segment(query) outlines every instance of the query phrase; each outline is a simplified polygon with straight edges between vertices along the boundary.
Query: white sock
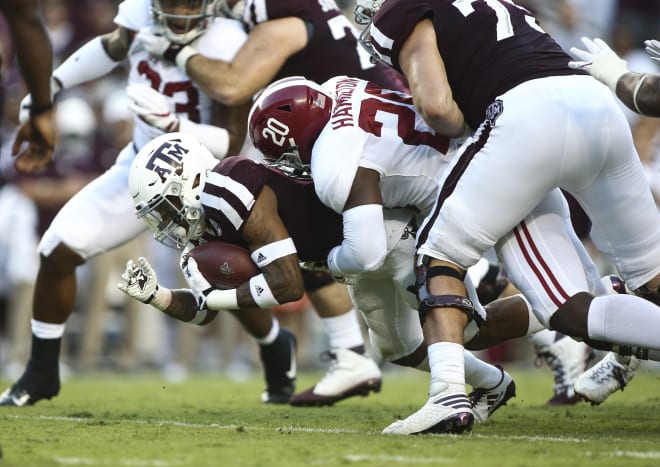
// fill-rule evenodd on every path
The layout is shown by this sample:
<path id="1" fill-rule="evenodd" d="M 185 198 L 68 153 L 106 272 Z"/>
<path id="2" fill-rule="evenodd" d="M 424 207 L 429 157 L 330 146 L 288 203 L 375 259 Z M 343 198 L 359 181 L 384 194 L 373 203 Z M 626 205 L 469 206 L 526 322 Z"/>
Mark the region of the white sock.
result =
<path id="1" fill-rule="evenodd" d="M 502 371 L 497 367 L 478 358 L 466 349 L 464 352 L 465 381 L 473 388 L 482 388 L 489 389 L 494 387 L 499 384 L 502 379 Z"/>
<path id="2" fill-rule="evenodd" d="M 325 332 L 328 337 L 331 348 L 344 348 L 348 349 L 364 345 L 364 338 L 358 321 L 356 309 L 352 308 L 342 315 L 331 317 L 321 319 Z"/>
<path id="3" fill-rule="evenodd" d="M 442 382 L 454 384 L 465 384 L 465 380 L 464 349 L 462 345 L 448 342 L 439 342 L 428 346 L 429 365 L 431 372 L 431 388 L 433 388 L 435 382 Z M 434 394 L 432 389 L 429 394 Z"/>
<path id="4" fill-rule="evenodd" d="M 540 322 L 536 316 L 530 303 L 523 294 L 519 294 L 515 296 L 526 304 L 528 313 L 528 328 L 525 336 L 531 336 L 537 333 L 546 329 L 544 325 Z"/>
<path id="5" fill-rule="evenodd" d="M 588 315 L 588 335 L 591 339 L 654 349 L 660 349 L 660 308 L 652 303 L 642 298 L 630 295 L 608 295 L 594 298 L 591 303 Z"/>
<path id="6" fill-rule="evenodd" d="M 259 338 L 255 338 L 256 342 L 260 345 L 267 345 L 271 344 L 275 341 L 278 336 L 280 329 L 279 321 L 275 318 L 273 318 L 271 329 L 265 337 Z"/>
<path id="7" fill-rule="evenodd" d="M 65 328 L 65 324 L 63 323 L 60 324 L 48 323 L 32 319 L 31 324 L 32 333 L 37 337 L 43 339 L 55 339 L 62 338 Z"/>
<path id="8" fill-rule="evenodd" d="M 534 346 L 537 352 L 541 352 L 547 347 L 554 343 L 556 336 L 556 332 L 546 329 L 545 329 L 529 336 L 529 340 L 530 340 Z"/>

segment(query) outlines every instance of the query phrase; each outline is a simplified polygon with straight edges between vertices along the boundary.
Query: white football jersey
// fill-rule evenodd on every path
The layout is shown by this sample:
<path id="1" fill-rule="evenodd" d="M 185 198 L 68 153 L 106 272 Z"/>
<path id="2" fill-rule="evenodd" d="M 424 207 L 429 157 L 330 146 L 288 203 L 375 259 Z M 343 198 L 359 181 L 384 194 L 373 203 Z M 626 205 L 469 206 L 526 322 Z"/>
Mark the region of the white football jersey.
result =
<path id="1" fill-rule="evenodd" d="M 424 121 L 413 105 L 410 94 L 386 90 L 364 80 L 340 76 L 326 81 L 322 86 L 333 95 L 336 101 L 331 118 L 320 134 L 314 146 L 311 161 L 311 170 L 318 196 L 324 204 L 341 213 L 348 197 L 358 166 L 372 169 L 380 173 L 380 184 L 384 207 L 392 208 L 414 206 L 424 215 L 430 211 L 435 201 L 440 176 L 455 153 L 455 149 L 450 149 L 450 139 L 435 133 Z"/>
<path id="2" fill-rule="evenodd" d="M 172 62 L 156 59 L 139 46 L 139 41 L 135 41 L 129 52 L 128 58 L 130 66 L 128 84 L 146 83 L 168 98 L 171 110 L 179 116 L 196 123 L 210 123 L 211 107 L 212 100 L 198 88 L 192 80 Z M 199 53 L 211 58 L 231 61 L 247 38 L 241 22 L 225 18 L 215 18 L 203 34 L 191 44 Z M 119 5 L 118 13 L 114 20 L 117 25 L 137 32 L 141 29 L 153 25 L 149 0 L 126 0 Z M 146 142 L 163 133 L 135 116 L 133 141 L 138 151 Z"/>

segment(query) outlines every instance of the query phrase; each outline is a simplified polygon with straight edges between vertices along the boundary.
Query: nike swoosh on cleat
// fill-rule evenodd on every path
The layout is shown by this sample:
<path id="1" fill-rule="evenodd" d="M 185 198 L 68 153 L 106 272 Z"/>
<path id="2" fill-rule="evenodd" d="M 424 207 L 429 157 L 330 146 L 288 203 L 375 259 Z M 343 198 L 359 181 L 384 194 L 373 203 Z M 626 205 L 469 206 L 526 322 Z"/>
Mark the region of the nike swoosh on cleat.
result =
<path id="1" fill-rule="evenodd" d="M 20 395 L 16 396 L 17 395 L 12 395 L 11 397 L 12 401 L 16 406 L 21 407 L 25 405 L 29 402 L 30 398 L 30 395 L 26 392 L 22 392 Z"/>
<path id="2" fill-rule="evenodd" d="M 291 353 L 291 359 L 289 371 L 288 369 L 285 374 L 286 374 L 287 378 L 292 379 L 292 380 L 296 378 L 297 372 L 297 364 L 296 349 L 295 345 L 291 342 L 290 341 Z"/>

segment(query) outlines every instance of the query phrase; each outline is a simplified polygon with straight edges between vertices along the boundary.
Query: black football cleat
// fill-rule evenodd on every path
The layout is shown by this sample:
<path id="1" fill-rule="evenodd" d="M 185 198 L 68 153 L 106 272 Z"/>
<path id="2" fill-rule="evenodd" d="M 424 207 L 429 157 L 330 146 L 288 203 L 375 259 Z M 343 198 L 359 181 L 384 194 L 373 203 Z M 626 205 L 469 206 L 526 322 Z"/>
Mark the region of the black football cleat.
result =
<path id="1" fill-rule="evenodd" d="M 33 405 L 39 401 L 45 399 L 50 399 L 58 394 L 60 390 L 60 382 L 58 376 L 37 376 L 30 373 L 26 372 L 18 381 L 0 395 L 0 406 L 6 406 L 21 407 Z"/>
<path id="2" fill-rule="evenodd" d="M 295 381 L 297 374 L 296 352 L 297 348 L 297 342 L 294 334 L 286 329 L 282 328 L 277 338 L 272 344 L 260 346 L 260 355 L 264 367 L 266 383 L 266 388 L 261 397 L 262 402 L 273 404 L 288 404 L 295 391 Z"/>

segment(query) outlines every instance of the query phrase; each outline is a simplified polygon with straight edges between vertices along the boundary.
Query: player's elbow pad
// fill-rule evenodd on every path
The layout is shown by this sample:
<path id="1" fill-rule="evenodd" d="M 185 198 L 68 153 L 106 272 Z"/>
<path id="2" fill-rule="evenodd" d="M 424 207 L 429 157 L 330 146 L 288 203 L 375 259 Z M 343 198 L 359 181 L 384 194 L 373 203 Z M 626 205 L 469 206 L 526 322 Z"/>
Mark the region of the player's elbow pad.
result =
<path id="1" fill-rule="evenodd" d="M 383 265 L 387 252 L 387 238 L 384 225 L 382 206 L 378 204 L 371 204 L 354 207 L 343 212 L 344 232 L 344 239 L 340 248 L 333 249 L 328 259 L 332 270 L 346 274 L 357 274 L 377 270 Z"/>

